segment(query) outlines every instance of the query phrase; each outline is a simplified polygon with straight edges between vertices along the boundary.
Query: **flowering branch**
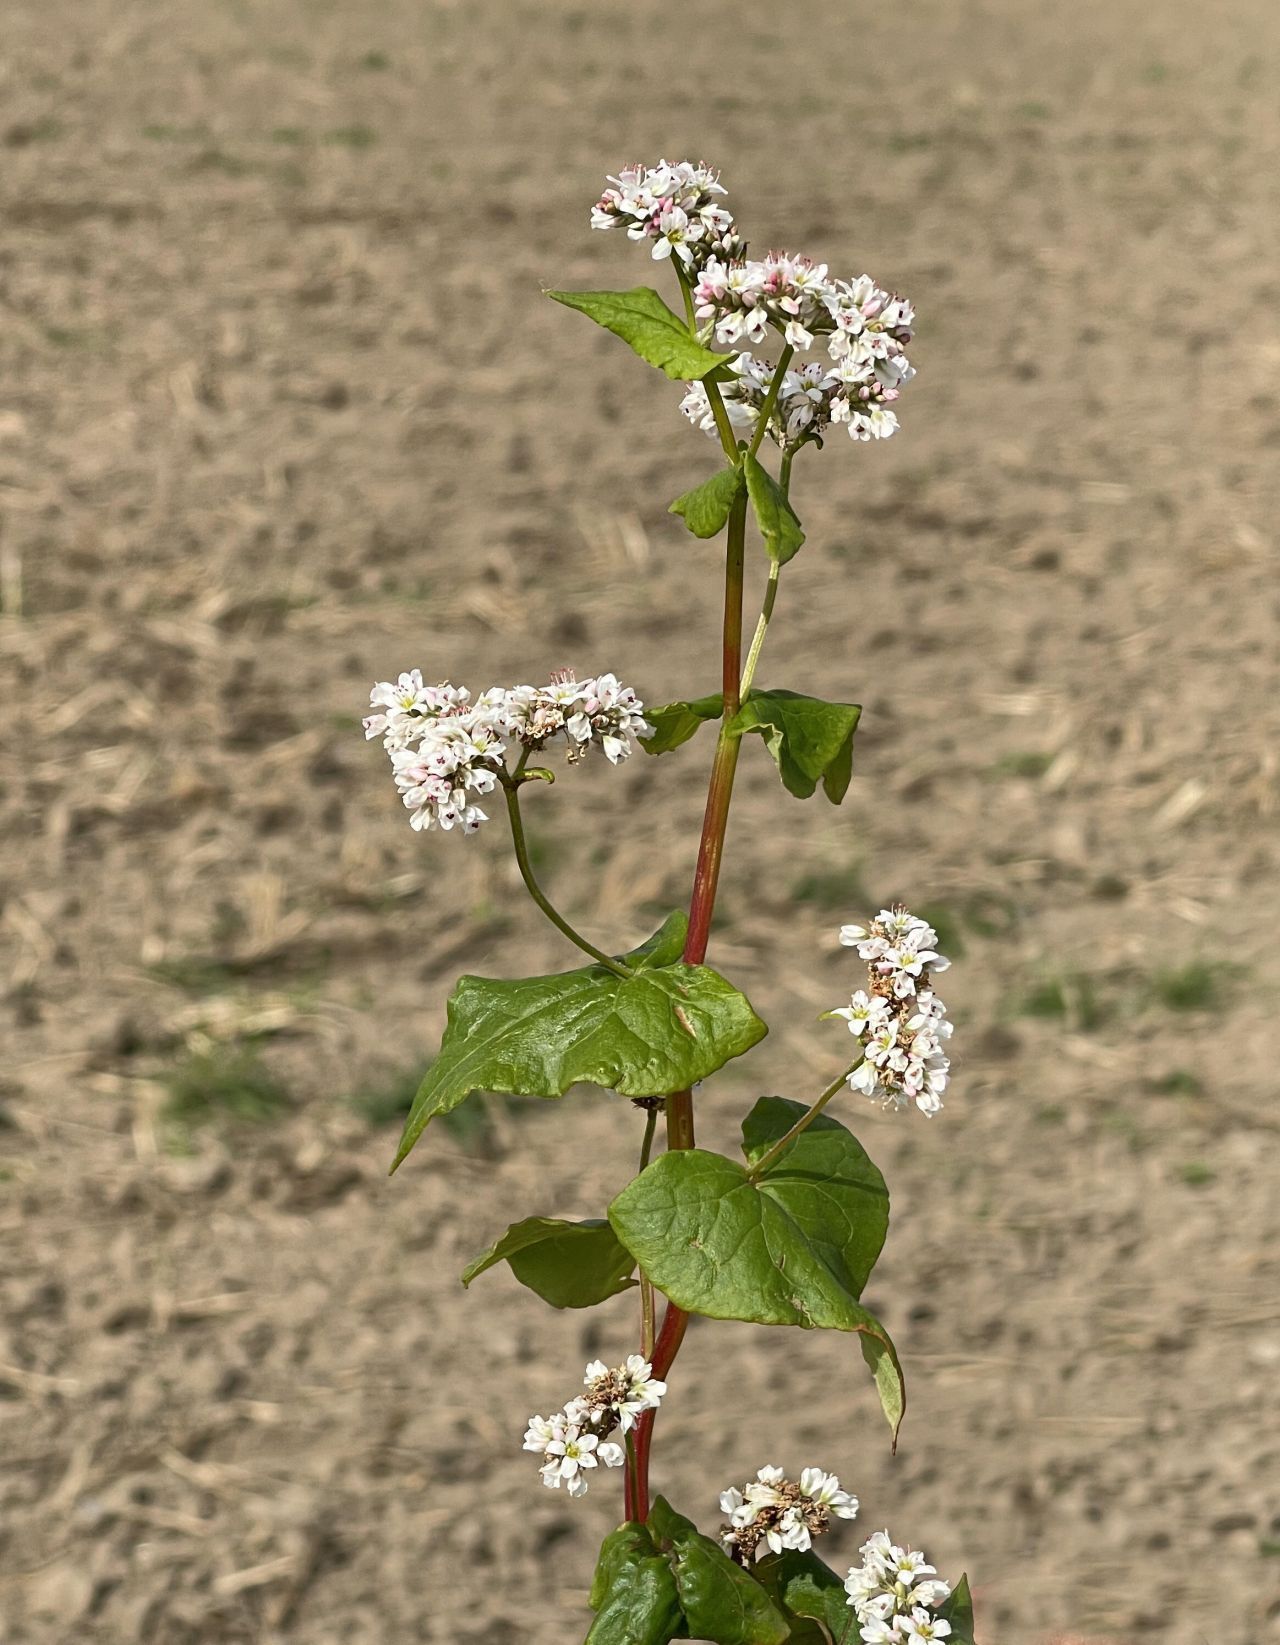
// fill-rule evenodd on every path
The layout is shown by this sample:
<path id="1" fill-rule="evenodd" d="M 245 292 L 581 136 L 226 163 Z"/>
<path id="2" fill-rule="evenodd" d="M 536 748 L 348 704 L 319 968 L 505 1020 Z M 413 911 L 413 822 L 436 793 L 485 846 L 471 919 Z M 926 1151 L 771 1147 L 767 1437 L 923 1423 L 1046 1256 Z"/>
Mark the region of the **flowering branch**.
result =
<path id="1" fill-rule="evenodd" d="M 516 862 L 523 881 L 532 899 L 552 924 L 574 945 L 619 977 L 627 978 L 632 975 L 631 968 L 624 963 L 607 955 L 579 933 L 555 908 L 537 882 L 529 856 L 520 806 L 519 796 L 524 758 L 514 773 L 500 775 L 499 780 L 504 791 Z"/>

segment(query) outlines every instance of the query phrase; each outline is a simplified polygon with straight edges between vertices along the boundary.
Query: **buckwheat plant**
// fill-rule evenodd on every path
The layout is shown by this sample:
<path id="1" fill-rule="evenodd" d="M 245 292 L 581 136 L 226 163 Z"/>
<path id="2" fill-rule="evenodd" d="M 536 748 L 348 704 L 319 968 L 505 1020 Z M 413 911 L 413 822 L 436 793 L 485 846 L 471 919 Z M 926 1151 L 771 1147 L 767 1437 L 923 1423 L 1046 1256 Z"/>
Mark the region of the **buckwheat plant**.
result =
<path id="1" fill-rule="evenodd" d="M 867 1102 L 929 1118 L 943 1107 L 951 1026 L 934 982 L 948 965 L 927 922 L 896 906 L 839 931 L 857 957 L 848 1000 L 825 1015 L 844 1020 L 854 1044 L 832 1037 L 833 1078 L 815 1100 L 763 1096 L 742 1121 L 742 1160 L 695 1146 L 695 1090 L 767 1032 L 745 995 L 705 963 L 736 768 L 746 738 L 759 736 L 791 795 L 845 798 L 860 707 L 755 683 L 783 571 L 805 540 L 791 497 L 794 460 L 842 430 L 858 444 L 892 436 L 900 393 L 911 378 L 912 305 L 861 275 L 846 280 L 800 255 L 750 257 L 714 170 L 664 161 L 619 172 L 591 212 L 594 229 L 624 232 L 676 285 L 677 311 L 652 288 L 548 294 L 593 320 L 683 387 L 683 412 L 717 444 L 723 462 L 709 479 L 670 505 L 696 539 L 726 539 L 721 692 L 649 708 L 611 673 L 559 672 L 545 683 L 467 687 L 409 671 L 374 688 L 366 735 L 382 740 L 413 828 L 470 836 L 504 811 L 519 871 L 536 905 L 589 963 L 554 975 L 512 980 L 463 976 L 451 997 L 441 1049 L 416 1095 L 393 1170 L 433 1121 L 479 1090 L 553 1099 L 585 1081 L 638 1109 L 639 1171 L 597 1218 L 576 1222 L 535 1215 L 516 1222 L 463 1272 L 464 1285 L 498 1263 L 555 1308 L 587 1308 L 628 1289 L 638 1294 L 637 1336 L 591 1364 L 559 1412 L 526 1419 L 531 1482 L 578 1499 L 621 1475 L 624 1522 L 605 1537 L 590 1594 L 588 1645 L 663 1645 L 674 1638 L 747 1645 L 943 1640 L 971 1645 L 973 1622 L 966 1580 L 951 1588 L 922 1557 L 877 1531 L 841 1573 L 816 1555 L 813 1544 L 859 1507 L 823 1458 L 790 1473 L 767 1457 L 754 1480 L 719 1493 L 722 1523 L 708 1535 L 649 1489 L 652 1438 L 690 1315 L 855 1335 L 896 1442 L 905 1399 L 901 1364 L 885 1329 L 859 1301 L 888 1231 L 886 1183 L 849 1127 L 827 1110 L 841 1094 L 851 1118 Z M 653 757 L 675 751 L 711 722 L 717 729 L 688 913 L 673 912 L 649 940 L 626 954 L 597 949 L 556 910 L 533 873 L 522 808 L 526 794 L 590 757 L 619 766 L 638 746 Z M 754 521 L 767 566 L 760 617 L 744 649 L 743 605 L 749 519 Z M 658 1116 L 665 1118 L 666 1150 L 653 1158 Z"/>

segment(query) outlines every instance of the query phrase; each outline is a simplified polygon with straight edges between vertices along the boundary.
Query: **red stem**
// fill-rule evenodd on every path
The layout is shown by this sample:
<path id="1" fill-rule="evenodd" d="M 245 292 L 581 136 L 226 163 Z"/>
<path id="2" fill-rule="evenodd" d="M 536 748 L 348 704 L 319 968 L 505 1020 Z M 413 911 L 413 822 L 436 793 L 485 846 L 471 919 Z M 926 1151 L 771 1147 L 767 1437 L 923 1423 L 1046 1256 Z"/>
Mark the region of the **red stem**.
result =
<path id="1" fill-rule="evenodd" d="M 729 518 L 723 631 L 723 720 L 710 777 L 690 905 L 689 928 L 683 955 L 685 964 L 702 964 L 707 951 L 740 743 L 739 737 L 727 735 L 725 728 L 738 710 L 742 659 L 742 621 L 746 498 L 739 497 Z M 624 1486 L 626 1518 L 635 1521 L 646 1520 L 649 1510 L 649 1464 L 655 1413 L 651 1408 L 640 1415 L 634 1431 L 635 1467 L 627 1466 Z M 664 1379 L 682 1344 L 689 1315 L 668 1300 L 652 1353 L 653 1376 Z M 695 1147 L 692 1091 L 687 1089 L 667 1096 L 666 1109 L 668 1151 Z"/>

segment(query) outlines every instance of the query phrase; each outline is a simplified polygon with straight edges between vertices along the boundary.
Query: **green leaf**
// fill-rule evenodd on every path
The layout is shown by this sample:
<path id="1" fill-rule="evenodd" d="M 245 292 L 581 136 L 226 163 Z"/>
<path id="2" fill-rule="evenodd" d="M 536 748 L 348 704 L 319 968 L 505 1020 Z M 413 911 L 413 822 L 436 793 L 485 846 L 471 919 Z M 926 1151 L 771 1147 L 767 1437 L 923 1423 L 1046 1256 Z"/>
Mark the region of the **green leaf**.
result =
<path id="1" fill-rule="evenodd" d="M 656 755 L 670 751 L 692 738 L 703 723 L 719 718 L 723 711 L 723 696 L 719 692 L 699 699 L 678 701 L 658 708 L 646 708 L 645 715 L 654 728 L 652 736 L 639 742 L 646 752 Z"/>
<path id="2" fill-rule="evenodd" d="M 592 1083 L 628 1097 L 660 1096 L 691 1086 L 755 1044 L 768 1032 L 743 995 L 709 967 L 673 963 L 683 942 L 684 916 L 672 916 L 655 936 L 629 957 L 636 969 L 625 978 L 598 964 L 554 975 L 512 980 L 462 976 L 447 1006 L 447 1024 L 438 1055 L 422 1082 L 407 1120 L 392 1170 L 398 1167 L 432 1119 L 453 1109 L 475 1090 L 557 1099 L 578 1082 Z"/>
<path id="3" fill-rule="evenodd" d="M 756 457 L 746 454 L 743 465 L 747 489 L 759 529 L 764 539 L 769 556 L 781 566 L 791 560 L 805 541 L 805 535 L 799 521 L 778 484 Z"/>
<path id="4" fill-rule="evenodd" d="M 861 714 L 860 705 L 828 702 L 783 690 L 753 690 L 729 725 L 737 735 L 760 732 L 779 770 L 784 786 L 797 797 L 810 798 L 820 780 L 829 799 L 838 805 L 848 788 L 852 763 L 852 740 Z"/>
<path id="5" fill-rule="evenodd" d="M 647 970 L 671 965 L 681 959 L 688 932 L 689 916 L 682 908 L 668 915 L 659 929 L 649 938 L 626 956 L 626 963 L 636 970 Z"/>
<path id="6" fill-rule="evenodd" d="M 743 486 L 743 476 L 740 468 L 725 468 L 720 470 L 707 481 L 676 499 L 669 507 L 669 512 L 683 518 L 689 531 L 696 537 L 706 540 L 715 537 L 725 526 Z"/>
<path id="7" fill-rule="evenodd" d="M 735 355 L 716 353 L 700 345 L 687 326 L 651 288 L 637 287 L 627 291 L 546 292 L 554 300 L 583 313 L 627 343 L 646 362 L 658 367 L 672 380 L 698 380 L 733 361 Z"/>
<path id="8" fill-rule="evenodd" d="M 755 1578 L 732 1561 L 721 1548 L 660 1497 L 655 1500 L 647 1524 L 626 1523 L 604 1539 L 590 1594 L 590 1605 L 598 1613 L 587 1637 L 587 1645 L 663 1645 L 675 1638 L 694 1638 L 716 1645 L 787 1645 L 789 1630 L 784 1616 Z"/>
<path id="9" fill-rule="evenodd" d="M 586 1637 L 586 1645 L 668 1645 L 674 1638 L 687 1637 L 674 1576 L 669 1562 L 657 1552 L 646 1525 L 628 1522 L 605 1538 L 591 1587 L 590 1604 L 597 1614 Z"/>
<path id="10" fill-rule="evenodd" d="M 851 1133 L 828 1115 L 820 1115 L 756 1181 L 735 1161 L 701 1149 L 667 1152 L 628 1185 L 609 1206 L 609 1218 L 619 1238 L 657 1288 L 688 1313 L 767 1324 L 833 1328 L 857 1334 L 896 1440 L 906 1394 L 895 1350 L 883 1326 L 857 1301 L 887 1232 L 888 1198 L 883 1179 Z M 804 1105 L 779 1098 L 764 1098 L 744 1121 L 744 1152 L 752 1165 L 806 1112 Z"/>
<path id="11" fill-rule="evenodd" d="M 940 1616 L 951 1624 L 951 1631 L 947 1645 L 974 1645 L 974 1621 L 972 1600 L 966 1573 L 960 1580 L 940 1609 Z"/>
<path id="12" fill-rule="evenodd" d="M 672 1510 L 663 1497 L 655 1499 L 647 1523 L 657 1546 L 669 1556 L 689 1637 L 719 1645 L 784 1645 L 790 1634 L 784 1617 L 757 1581 L 733 1561 L 715 1541 L 699 1533 L 691 1521 Z"/>
<path id="13" fill-rule="evenodd" d="M 535 1217 L 511 1225 L 504 1236 L 463 1270 L 462 1285 L 469 1286 L 473 1279 L 502 1260 L 507 1261 L 515 1278 L 556 1308 L 577 1308 L 593 1306 L 633 1285 L 634 1258 L 622 1247 L 608 1222 L 600 1220 L 572 1221 Z"/>
<path id="14" fill-rule="evenodd" d="M 785 1615 L 791 1627 L 789 1645 L 859 1645 L 860 1629 L 840 1576 L 811 1551 L 787 1551 L 780 1555 L 768 1556 L 753 1567 L 753 1573 Z"/>

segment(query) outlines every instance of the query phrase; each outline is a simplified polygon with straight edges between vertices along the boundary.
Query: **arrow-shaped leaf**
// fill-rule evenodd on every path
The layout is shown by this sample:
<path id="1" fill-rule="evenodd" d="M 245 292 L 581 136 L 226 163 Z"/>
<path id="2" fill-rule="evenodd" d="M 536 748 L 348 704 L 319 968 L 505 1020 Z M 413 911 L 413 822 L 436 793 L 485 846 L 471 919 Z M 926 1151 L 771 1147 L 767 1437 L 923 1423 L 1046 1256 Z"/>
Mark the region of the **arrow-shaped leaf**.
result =
<path id="1" fill-rule="evenodd" d="M 733 361 L 735 355 L 716 353 L 700 345 L 687 326 L 651 288 L 639 287 L 626 291 L 546 292 L 553 300 L 583 313 L 627 343 L 643 360 L 661 369 L 672 380 L 698 380 Z"/>

